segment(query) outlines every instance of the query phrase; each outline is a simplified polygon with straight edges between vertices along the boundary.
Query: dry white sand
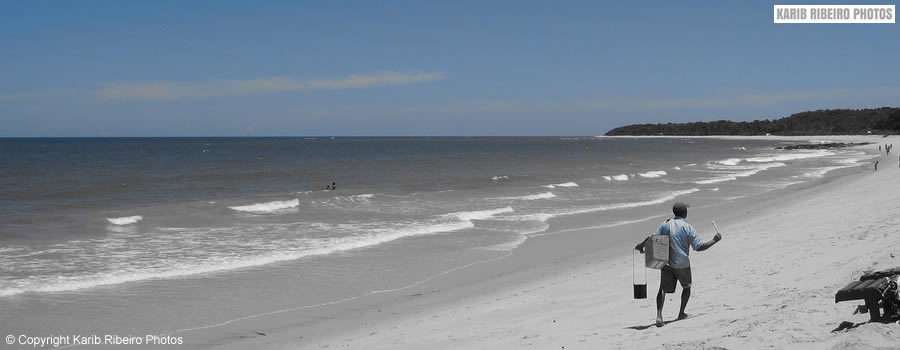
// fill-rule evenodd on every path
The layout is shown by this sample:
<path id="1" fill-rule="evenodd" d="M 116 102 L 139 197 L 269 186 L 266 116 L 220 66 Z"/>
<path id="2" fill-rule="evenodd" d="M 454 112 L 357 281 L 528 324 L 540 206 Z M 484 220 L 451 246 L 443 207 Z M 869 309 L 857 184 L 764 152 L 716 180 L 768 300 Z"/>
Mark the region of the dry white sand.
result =
<path id="1" fill-rule="evenodd" d="M 632 259 L 630 253 L 611 260 L 572 262 L 562 273 L 535 278 L 529 282 L 481 292 L 412 312 L 396 312 L 321 338 L 290 327 L 273 336 L 224 344 L 230 348 L 255 348 L 446 349 L 764 349 L 900 349 L 900 324 L 866 323 L 869 314 L 852 314 L 861 301 L 835 304 L 834 293 L 867 270 L 900 266 L 900 201 L 900 170 L 895 153 L 881 158 L 878 171 L 859 172 L 772 200 L 763 207 L 746 208 L 740 218 L 718 223 L 725 239 L 705 252 L 691 252 L 695 290 L 686 311 L 693 317 L 658 328 L 651 325 L 655 318 L 655 296 L 658 286 L 658 271 L 649 270 L 648 300 L 633 300 L 631 287 Z M 667 297 L 664 318 L 668 321 L 677 317 L 681 287 Z M 706 240 L 715 234 L 709 222 L 691 221 L 692 217 L 703 217 L 690 211 L 688 218 Z M 863 324 L 848 330 L 832 332 L 843 320 Z M 900 144 L 900 138 L 861 138 L 865 141 Z M 826 137 L 830 140 L 859 141 L 860 137 Z"/>

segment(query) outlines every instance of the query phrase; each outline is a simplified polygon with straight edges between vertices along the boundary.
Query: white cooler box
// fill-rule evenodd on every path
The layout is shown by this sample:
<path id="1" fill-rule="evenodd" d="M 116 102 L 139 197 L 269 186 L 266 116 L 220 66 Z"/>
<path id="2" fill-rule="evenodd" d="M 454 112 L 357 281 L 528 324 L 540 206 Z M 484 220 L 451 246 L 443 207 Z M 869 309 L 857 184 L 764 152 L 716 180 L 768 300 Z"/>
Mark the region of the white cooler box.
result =
<path id="1" fill-rule="evenodd" d="M 651 235 L 645 242 L 644 247 L 645 251 L 646 267 L 656 269 L 660 269 L 667 264 L 669 257 L 669 236 L 665 235 Z"/>

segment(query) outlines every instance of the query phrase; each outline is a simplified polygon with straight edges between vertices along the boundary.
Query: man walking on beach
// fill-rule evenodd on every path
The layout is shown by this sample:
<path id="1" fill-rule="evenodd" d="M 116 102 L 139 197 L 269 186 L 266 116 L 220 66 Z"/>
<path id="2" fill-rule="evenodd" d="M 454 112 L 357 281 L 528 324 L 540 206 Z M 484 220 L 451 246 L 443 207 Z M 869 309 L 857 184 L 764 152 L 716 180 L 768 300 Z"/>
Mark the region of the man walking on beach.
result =
<path id="1" fill-rule="evenodd" d="M 677 319 L 684 319 L 689 316 L 685 313 L 685 308 L 690 298 L 692 279 L 689 256 L 690 247 L 699 252 L 705 250 L 721 240 L 721 234 L 717 232 L 713 240 L 702 243 L 695 229 L 686 221 L 688 204 L 678 202 L 673 205 L 674 218 L 667 220 L 659 226 L 656 235 L 668 235 L 670 244 L 669 251 L 669 261 L 661 270 L 660 287 L 657 297 L 657 311 L 656 326 L 661 327 L 665 324 L 662 317 L 662 312 L 666 293 L 675 293 L 676 280 L 680 282 L 682 288 L 680 312 Z M 634 246 L 643 254 L 646 240 Z"/>

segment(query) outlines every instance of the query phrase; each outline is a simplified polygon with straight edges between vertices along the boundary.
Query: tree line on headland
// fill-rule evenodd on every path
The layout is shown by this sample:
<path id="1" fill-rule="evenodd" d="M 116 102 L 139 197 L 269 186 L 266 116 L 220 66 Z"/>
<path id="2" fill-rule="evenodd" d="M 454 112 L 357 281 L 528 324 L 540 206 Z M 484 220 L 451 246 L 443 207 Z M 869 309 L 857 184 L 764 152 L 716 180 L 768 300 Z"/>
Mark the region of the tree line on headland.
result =
<path id="1" fill-rule="evenodd" d="M 633 136 L 664 135 L 687 136 L 726 135 L 744 136 L 773 135 L 842 135 L 865 134 L 900 134 L 900 108 L 882 107 L 883 108 L 853 110 L 849 109 L 820 110 L 797 113 L 785 118 L 773 120 L 758 120 L 742 122 L 723 120 L 703 122 L 654 124 L 636 124 L 614 128 L 604 135 L 609 136 Z"/>

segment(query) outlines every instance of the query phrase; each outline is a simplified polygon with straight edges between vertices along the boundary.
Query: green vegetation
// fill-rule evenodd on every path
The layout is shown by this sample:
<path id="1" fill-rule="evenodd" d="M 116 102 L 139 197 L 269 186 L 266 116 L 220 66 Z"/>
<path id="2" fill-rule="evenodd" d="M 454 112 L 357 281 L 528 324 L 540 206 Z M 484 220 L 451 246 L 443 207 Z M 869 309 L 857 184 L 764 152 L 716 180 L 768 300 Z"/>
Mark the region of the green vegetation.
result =
<path id="1" fill-rule="evenodd" d="M 854 110 L 848 109 L 824 110 L 810 111 L 794 114 L 789 117 L 775 120 L 757 120 L 750 122 L 737 122 L 724 120 L 705 122 L 654 124 L 634 124 L 613 129 L 606 133 L 607 136 L 638 135 L 666 135 L 689 136 L 724 135 L 841 135 L 864 134 L 895 134 L 900 133 L 900 108 L 882 107 L 883 108 Z"/>

